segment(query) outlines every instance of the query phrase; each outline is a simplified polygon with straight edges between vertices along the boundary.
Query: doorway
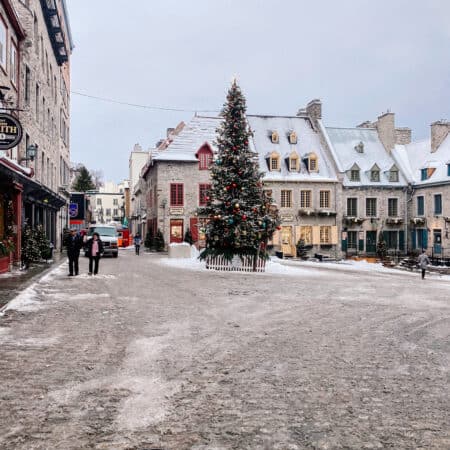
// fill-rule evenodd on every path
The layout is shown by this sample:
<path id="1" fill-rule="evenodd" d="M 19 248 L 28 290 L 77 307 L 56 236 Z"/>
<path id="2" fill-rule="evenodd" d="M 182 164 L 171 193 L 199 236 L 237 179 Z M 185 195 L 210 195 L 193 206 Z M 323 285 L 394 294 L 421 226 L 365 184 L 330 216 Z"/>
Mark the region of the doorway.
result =
<path id="1" fill-rule="evenodd" d="M 366 231 L 366 254 L 369 255 L 375 255 L 376 253 L 377 235 L 377 231 Z"/>
<path id="2" fill-rule="evenodd" d="M 170 222 L 170 243 L 181 243 L 183 240 L 183 219 L 171 219 Z"/>
<path id="3" fill-rule="evenodd" d="M 433 232 L 433 250 L 434 254 L 441 254 L 442 252 L 442 234 L 441 229 L 434 229 Z"/>
<path id="4" fill-rule="evenodd" d="M 281 249 L 282 251 L 284 256 L 294 256 L 293 250 L 292 237 L 292 226 L 282 226 L 281 231 Z"/>

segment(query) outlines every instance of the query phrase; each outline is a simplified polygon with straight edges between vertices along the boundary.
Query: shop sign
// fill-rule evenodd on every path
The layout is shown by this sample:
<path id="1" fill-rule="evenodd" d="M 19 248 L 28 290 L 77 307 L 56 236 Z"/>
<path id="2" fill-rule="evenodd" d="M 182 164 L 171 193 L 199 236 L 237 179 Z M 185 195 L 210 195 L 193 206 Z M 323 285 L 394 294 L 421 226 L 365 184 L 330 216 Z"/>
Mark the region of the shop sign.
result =
<path id="1" fill-rule="evenodd" d="M 5 113 L 0 113 L 0 150 L 8 150 L 18 145 L 22 138 L 23 132 L 22 127 L 20 123 L 17 119 L 10 115 Z"/>
<path id="2" fill-rule="evenodd" d="M 292 215 L 281 215 L 280 218 L 282 222 L 293 222 L 294 220 L 294 216 Z"/>
<path id="3" fill-rule="evenodd" d="M 183 215 L 184 213 L 184 208 L 182 207 L 172 207 L 171 209 L 170 207 L 169 214 L 172 215 Z"/>

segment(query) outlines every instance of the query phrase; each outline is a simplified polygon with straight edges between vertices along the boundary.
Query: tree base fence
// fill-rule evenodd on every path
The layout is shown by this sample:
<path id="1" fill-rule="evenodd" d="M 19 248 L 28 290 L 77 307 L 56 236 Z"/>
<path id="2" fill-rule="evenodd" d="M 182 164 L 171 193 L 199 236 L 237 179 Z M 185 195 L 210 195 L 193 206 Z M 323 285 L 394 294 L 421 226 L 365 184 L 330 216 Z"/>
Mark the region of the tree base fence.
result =
<path id="1" fill-rule="evenodd" d="M 206 268 L 211 270 L 228 271 L 253 272 L 265 272 L 266 260 L 262 258 L 256 256 L 250 255 L 241 256 L 235 255 L 231 261 L 222 256 L 218 256 L 212 257 L 208 256 L 206 259 Z"/>

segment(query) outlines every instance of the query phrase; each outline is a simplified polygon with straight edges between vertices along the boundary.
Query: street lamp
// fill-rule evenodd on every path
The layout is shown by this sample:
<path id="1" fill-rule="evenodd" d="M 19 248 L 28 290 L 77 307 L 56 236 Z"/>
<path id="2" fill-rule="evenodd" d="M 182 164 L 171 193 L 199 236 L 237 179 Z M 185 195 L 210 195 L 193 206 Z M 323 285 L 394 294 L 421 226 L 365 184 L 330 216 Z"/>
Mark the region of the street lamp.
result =
<path id="1" fill-rule="evenodd" d="M 38 145 L 36 144 L 30 144 L 26 149 L 26 156 L 20 160 L 20 162 L 25 161 L 33 161 L 35 158 L 37 154 L 38 149 Z"/>

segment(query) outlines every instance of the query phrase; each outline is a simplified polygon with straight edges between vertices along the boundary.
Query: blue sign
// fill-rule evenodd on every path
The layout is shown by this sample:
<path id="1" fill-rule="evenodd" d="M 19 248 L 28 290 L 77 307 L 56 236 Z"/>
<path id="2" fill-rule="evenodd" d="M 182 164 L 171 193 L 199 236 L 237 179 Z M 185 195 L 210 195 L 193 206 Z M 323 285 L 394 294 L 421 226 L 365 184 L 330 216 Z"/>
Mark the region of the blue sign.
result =
<path id="1" fill-rule="evenodd" d="M 78 204 L 76 203 L 70 203 L 69 208 L 69 216 L 72 218 L 74 218 L 78 216 Z"/>

